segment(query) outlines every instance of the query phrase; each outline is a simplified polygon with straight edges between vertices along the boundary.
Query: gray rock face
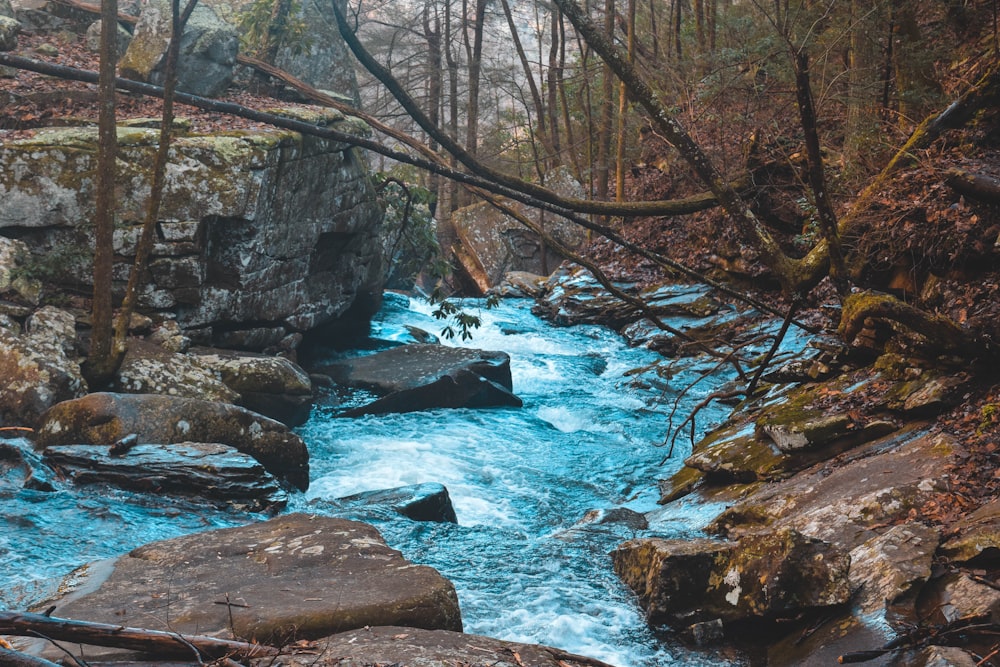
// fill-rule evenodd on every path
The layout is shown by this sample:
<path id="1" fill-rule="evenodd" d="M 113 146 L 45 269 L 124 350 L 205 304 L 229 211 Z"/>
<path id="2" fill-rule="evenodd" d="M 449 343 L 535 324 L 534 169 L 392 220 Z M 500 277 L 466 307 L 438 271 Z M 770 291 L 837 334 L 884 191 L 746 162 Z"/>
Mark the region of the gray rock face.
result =
<path id="1" fill-rule="evenodd" d="M 122 455 L 112 456 L 107 446 L 87 445 L 52 446 L 44 449 L 43 458 L 47 463 L 77 484 L 106 484 L 129 490 L 173 496 L 194 497 L 231 505 L 248 511 L 273 511 L 283 508 L 287 502 L 287 496 L 275 479 L 254 459 L 229 446 L 215 443 L 184 442 L 171 445 L 138 444 Z"/>
<path id="2" fill-rule="evenodd" d="M 51 307 L 46 307 L 36 312 L 29 322 L 27 333 L 20 335 L 8 328 L 0 327 L 0 375 L 4 380 L 0 393 L 0 423 L 7 425 L 33 426 L 37 424 L 43 412 L 57 403 L 84 395 L 88 389 L 81 375 L 78 363 L 70 356 L 75 340 L 72 315 Z"/>
<path id="3" fill-rule="evenodd" d="M 302 333 L 357 322 L 362 328 L 379 306 L 384 269 L 379 236 L 382 213 L 361 158 L 345 145 L 277 130 L 242 133 L 238 136 L 178 136 L 173 143 L 164 200 L 150 267 L 151 279 L 140 296 L 139 307 L 146 314 L 177 321 L 183 332 L 200 344 L 255 350 L 295 348 Z M 0 143 L 0 234 L 13 227 L 34 254 L 26 261 L 56 287 L 91 291 L 90 258 L 81 249 L 92 245 L 93 179 L 97 134 L 94 128 L 40 129 L 33 138 Z M 153 162 L 158 130 L 119 127 L 118 227 L 115 237 L 115 294 L 121 295 L 138 238 L 148 190 L 148 166 Z M 300 118 L 361 132 L 335 112 L 298 110 Z"/>
<path id="4" fill-rule="evenodd" d="M 342 385 L 369 390 L 384 396 L 371 404 L 343 413 L 343 416 L 415 411 L 437 407 L 477 407 L 500 406 L 520 407 L 522 403 L 512 392 L 509 357 L 506 353 L 429 344 L 400 346 L 368 356 L 351 359 L 317 368 L 319 372 L 326 374 Z"/>
<path id="5" fill-rule="evenodd" d="M 330 2 L 300 2 L 298 12 L 292 19 L 300 19 L 306 27 L 306 32 L 295 45 L 282 47 L 276 56 L 275 65 L 318 89 L 331 92 L 350 100 L 356 107 L 360 107 L 360 100 L 355 73 L 348 50 L 336 28 L 336 22 Z M 346 0 L 337 0 L 342 10 L 346 9 Z"/>
<path id="6" fill-rule="evenodd" d="M 559 649 L 538 645 L 509 642 L 488 637 L 443 630 L 426 630 L 407 627 L 368 627 L 320 639 L 316 648 L 317 655 L 291 655 L 282 657 L 282 663 L 288 667 L 358 667 L 362 665 L 397 665 L 411 667 L 454 667 L 460 665 L 499 667 L 613 667 L 598 660 L 568 653 Z M 253 667 L 271 667 L 267 659 L 253 661 Z"/>
<path id="7" fill-rule="evenodd" d="M 518 221 L 501 213 L 486 203 L 479 203 L 456 211 L 452 216 L 458 238 L 455 247 L 455 254 L 464 272 L 482 293 L 498 285 L 509 271 L 525 271 L 546 276 L 558 267 L 563 258 L 546 245 L 538 235 Z M 571 250 L 580 248 L 587 240 L 586 229 L 552 216 L 540 220 L 538 212 L 522 206 L 516 206 L 522 214 Z M 583 188 L 575 182 L 567 169 L 563 168 L 547 175 L 546 186 L 570 197 L 583 198 Z"/>
<path id="8" fill-rule="evenodd" d="M 95 590 L 76 599 L 56 602 L 63 617 L 205 635 L 232 636 L 280 645 L 300 639 L 312 639 L 367 626 L 392 625 L 461 632 L 462 625 L 455 588 L 434 569 L 412 564 L 386 545 L 377 530 L 367 524 L 294 513 L 243 527 L 206 532 L 142 546 L 116 561 L 112 572 Z M 85 648 L 88 659 L 107 654 L 103 649 Z"/>
<path id="9" fill-rule="evenodd" d="M 201 96 L 214 97 L 223 92 L 232 81 L 239 40 L 235 29 L 220 19 L 211 8 L 205 5 L 197 5 L 184 29 L 181 41 L 177 73 L 177 86 L 179 90 Z M 169 0 L 145 0 L 133 38 L 120 62 L 123 76 L 163 86 L 165 55 L 171 32 L 171 10 Z"/>
<path id="10" fill-rule="evenodd" d="M 40 420 L 36 443 L 41 448 L 62 445 L 110 445 L 133 433 L 140 443 L 167 444 L 185 442 L 219 443 L 229 445 L 259 461 L 269 472 L 301 489 L 307 488 L 309 483 L 308 452 L 304 442 L 284 425 L 240 407 L 196 399 L 146 394 L 127 394 L 93 393 L 78 399 L 61 403 L 48 410 Z"/>

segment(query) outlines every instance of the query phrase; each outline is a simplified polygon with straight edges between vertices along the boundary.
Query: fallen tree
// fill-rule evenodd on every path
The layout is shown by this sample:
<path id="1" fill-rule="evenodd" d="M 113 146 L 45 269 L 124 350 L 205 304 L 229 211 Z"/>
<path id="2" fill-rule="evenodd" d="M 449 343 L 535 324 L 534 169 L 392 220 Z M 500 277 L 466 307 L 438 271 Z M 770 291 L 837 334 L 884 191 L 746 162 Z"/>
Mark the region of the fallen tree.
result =
<path id="1" fill-rule="evenodd" d="M 23 612 L 0 611 L 0 635 L 32 637 L 56 641 L 66 641 L 140 652 L 162 658 L 201 659 L 239 658 L 243 659 L 280 655 L 280 649 L 272 646 L 218 638 L 190 635 L 53 617 L 48 615 Z M 40 667 L 48 661 L 32 663 L 27 661 L 21 664 Z M 0 664 L 6 664 L 0 654 Z"/>

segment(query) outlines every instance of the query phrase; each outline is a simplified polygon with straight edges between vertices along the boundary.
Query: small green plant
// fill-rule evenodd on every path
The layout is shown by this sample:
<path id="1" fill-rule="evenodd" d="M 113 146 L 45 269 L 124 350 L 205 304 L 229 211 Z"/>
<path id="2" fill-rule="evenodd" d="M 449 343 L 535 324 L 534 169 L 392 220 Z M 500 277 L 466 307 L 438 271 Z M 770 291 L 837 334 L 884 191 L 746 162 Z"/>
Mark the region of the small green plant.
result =
<path id="1" fill-rule="evenodd" d="M 985 404 L 981 409 L 981 420 L 976 430 L 976 435 L 982 435 L 988 430 L 996 426 L 1000 412 L 1000 405 L 993 403 Z"/>
<path id="2" fill-rule="evenodd" d="M 384 206 L 385 254 L 389 272 L 386 285 L 401 289 L 412 289 L 419 276 L 423 275 L 435 282 L 436 286 L 429 297 L 430 304 L 437 306 L 431 315 L 445 323 L 440 333 L 445 339 L 452 340 L 457 336 L 464 341 L 471 340 L 473 331 L 481 326 L 481 317 L 468 312 L 446 296 L 444 285 L 452 270 L 437 239 L 437 227 L 432 211 L 434 196 L 430 190 L 421 186 L 405 183 L 400 177 L 378 172 L 375 176 L 376 189 Z M 484 307 L 489 309 L 498 305 L 498 296 L 489 296 Z"/>
<path id="3" fill-rule="evenodd" d="M 435 301 L 436 290 L 431 296 L 431 303 L 436 303 L 437 307 L 432 313 L 435 319 L 447 321 L 440 334 L 445 338 L 451 340 L 458 336 L 464 341 L 472 340 L 474 330 L 479 328 L 482 323 L 480 316 L 469 313 L 445 297 Z M 489 295 L 484 306 L 488 309 L 496 307 L 500 301 L 496 295 Z"/>

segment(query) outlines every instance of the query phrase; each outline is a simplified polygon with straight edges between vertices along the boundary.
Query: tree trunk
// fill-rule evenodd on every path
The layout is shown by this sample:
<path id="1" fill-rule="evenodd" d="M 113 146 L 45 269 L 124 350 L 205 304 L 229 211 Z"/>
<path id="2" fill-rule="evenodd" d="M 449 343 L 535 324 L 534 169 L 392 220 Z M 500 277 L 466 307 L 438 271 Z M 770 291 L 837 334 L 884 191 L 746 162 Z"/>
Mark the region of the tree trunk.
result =
<path id="1" fill-rule="evenodd" d="M 102 0 L 102 28 L 100 43 L 99 95 L 99 132 L 95 199 L 92 329 L 89 354 L 81 369 L 91 389 L 96 390 L 107 385 L 117 370 L 118 362 L 113 353 L 113 234 L 115 221 L 114 194 L 116 175 L 117 132 L 116 121 L 115 75 L 117 56 L 117 0 Z"/>
<path id="2" fill-rule="evenodd" d="M 614 82 L 612 69 L 606 62 L 602 69 L 602 95 L 599 124 L 597 130 L 597 153 L 595 170 L 596 176 L 596 199 L 606 201 L 609 193 L 610 153 L 613 129 Z M 605 0 L 604 14 L 604 35 L 607 40 L 613 40 L 615 7 L 614 0 Z"/>
<path id="3" fill-rule="evenodd" d="M 167 50 L 166 63 L 164 69 L 164 94 L 159 143 L 152 168 L 150 191 L 141 232 L 122 305 L 115 327 L 113 351 L 118 365 L 124 356 L 129 322 L 137 304 L 139 289 L 146 277 L 149 256 L 152 250 L 165 181 L 174 114 L 173 107 L 176 84 L 176 72 L 183 29 L 198 1 L 190 0 L 181 13 L 179 0 L 172 0 L 172 31 Z"/>
<path id="4" fill-rule="evenodd" d="M 879 61 L 878 37 L 881 33 L 877 0 L 851 0 L 852 23 L 850 33 L 847 112 L 844 147 L 846 164 L 849 172 L 864 173 L 868 170 L 871 158 L 880 142 L 878 103 L 880 78 L 878 65 Z"/>

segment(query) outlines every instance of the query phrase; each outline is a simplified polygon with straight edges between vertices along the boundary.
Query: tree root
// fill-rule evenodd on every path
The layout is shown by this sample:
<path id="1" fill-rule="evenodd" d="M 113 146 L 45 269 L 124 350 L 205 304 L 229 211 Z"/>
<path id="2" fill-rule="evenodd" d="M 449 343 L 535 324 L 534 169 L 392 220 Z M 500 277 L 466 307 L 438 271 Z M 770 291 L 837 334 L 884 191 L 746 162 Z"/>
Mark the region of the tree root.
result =
<path id="1" fill-rule="evenodd" d="M 920 310 L 890 295 L 868 291 L 851 294 L 844 300 L 842 317 L 838 332 L 846 343 L 851 343 L 864 327 L 868 318 L 896 322 L 924 338 L 930 347 L 943 353 L 955 354 L 964 358 L 972 358 L 980 356 L 986 351 L 981 344 L 949 318 Z"/>

